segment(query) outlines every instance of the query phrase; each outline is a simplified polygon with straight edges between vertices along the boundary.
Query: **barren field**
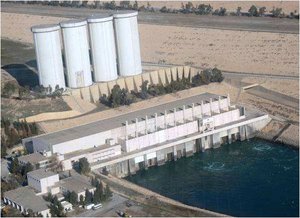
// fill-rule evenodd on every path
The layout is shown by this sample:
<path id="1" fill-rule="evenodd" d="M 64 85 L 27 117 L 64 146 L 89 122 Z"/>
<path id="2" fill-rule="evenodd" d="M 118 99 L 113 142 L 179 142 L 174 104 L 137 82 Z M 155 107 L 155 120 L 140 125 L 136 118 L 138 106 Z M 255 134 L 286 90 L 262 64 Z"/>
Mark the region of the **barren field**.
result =
<path id="1" fill-rule="evenodd" d="M 285 79 L 286 80 L 278 79 L 273 79 L 254 77 L 251 78 L 249 77 L 242 79 L 242 82 L 251 83 L 255 83 L 259 84 L 264 87 L 271 90 L 290 96 L 295 98 L 299 98 L 299 80 L 295 80 Z"/>
<path id="2" fill-rule="evenodd" d="M 169 63 L 181 65 L 186 64 L 204 67 L 217 67 L 223 70 L 245 72 L 252 72 L 268 74 L 277 74 L 298 76 L 298 61 L 299 57 L 298 52 L 299 45 L 298 38 L 298 34 L 271 33 L 208 29 L 144 24 L 139 24 L 141 46 L 142 60 L 156 63 L 163 60 Z M 27 43 L 33 43 L 32 34 L 30 30 L 30 26 L 41 24 L 57 23 L 67 18 L 39 16 L 34 15 L 6 13 L 2 13 L 2 37 L 8 38 Z"/>

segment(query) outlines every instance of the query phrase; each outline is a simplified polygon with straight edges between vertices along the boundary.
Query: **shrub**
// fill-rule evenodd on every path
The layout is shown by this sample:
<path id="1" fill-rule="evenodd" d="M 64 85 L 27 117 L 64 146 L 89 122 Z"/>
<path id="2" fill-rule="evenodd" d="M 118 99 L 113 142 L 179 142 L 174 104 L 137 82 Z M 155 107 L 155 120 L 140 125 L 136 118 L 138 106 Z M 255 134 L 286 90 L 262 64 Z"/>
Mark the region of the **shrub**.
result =
<path id="1" fill-rule="evenodd" d="M 249 12 L 249 16 L 258 16 L 258 11 L 256 6 L 254 5 L 252 5 L 248 11 Z"/>

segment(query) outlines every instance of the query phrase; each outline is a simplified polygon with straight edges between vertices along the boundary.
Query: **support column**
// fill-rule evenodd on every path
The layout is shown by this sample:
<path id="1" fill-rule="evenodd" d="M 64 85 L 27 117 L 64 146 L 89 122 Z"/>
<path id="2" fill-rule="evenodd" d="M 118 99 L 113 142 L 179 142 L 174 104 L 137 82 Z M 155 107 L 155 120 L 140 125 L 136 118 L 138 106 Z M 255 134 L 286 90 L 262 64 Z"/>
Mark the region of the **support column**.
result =
<path id="1" fill-rule="evenodd" d="M 218 111 L 220 114 L 221 108 L 221 96 L 219 96 L 218 99 Z"/>
<path id="2" fill-rule="evenodd" d="M 145 169 L 148 169 L 148 164 L 147 155 L 145 153 L 144 158 L 144 163 Z"/>
<path id="3" fill-rule="evenodd" d="M 214 135 L 213 133 L 213 148 L 217 148 L 220 147 L 221 143 L 220 134 L 219 133 L 215 133 Z"/>
<path id="4" fill-rule="evenodd" d="M 129 159 L 128 161 L 129 173 L 133 175 L 134 174 L 136 174 L 135 160 L 133 159 Z"/>
<path id="5" fill-rule="evenodd" d="M 174 157 L 174 161 L 178 160 L 177 159 L 177 149 L 176 144 L 173 148 Z"/>
<path id="6" fill-rule="evenodd" d="M 159 166 L 165 164 L 165 155 L 163 150 L 160 150 L 156 152 L 157 158 L 157 165 Z"/>
<path id="7" fill-rule="evenodd" d="M 204 114 L 204 108 L 203 101 L 201 101 L 201 114 L 200 112 L 201 118 Z"/>
<path id="8" fill-rule="evenodd" d="M 176 126 L 176 108 L 174 108 L 174 114 L 173 112 L 174 118 L 174 126 Z"/>
<path id="9" fill-rule="evenodd" d="M 185 123 L 185 105 L 183 105 L 183 123 Z"/>
<path id="10" fill-rule="evenodd" d="M 228 93 L 227 95 L 227 102 L 228 108 L 229 108 L 231 104 L 230 99 L 230 97 Z"/>
<path id="11" fill-rule="evenodd" d="M 125 124 L 125 137 L 127 141 L 128 139 L 128 134 L 127 129 L 128 125 L 128 121 L 126 121 Z"/>
<path id="12" fill-rule="evenodd" d="M 212 107 L 212 98 L 210 98 L 209 101 L 210 108 L 209 106 L 210 110 L 209 116 L 210 115 L 211 117 L 212 113 L 212 110 L 213 112 Z"/>
<path id="13" fill-rule="evenodd" d="M 136 118 L 135 131 L 135 137 L 138 137 L 138 118 Z"/>
<path id="14" fill-rule="evenodd" d="M 195 107 L 193 102 L 192 105 L 192 120 L 196 119 L 195 118 L 195 108 L 193 107 Z"/>
<path id="15" fill-rule="evenodd" d="M 165 109 L 164 116 L 164 126 L 166 130 L 167 127 L 167 111 Z"/>
<path id="16" fill-rule="evenodd" d="M 146 114 L 145 121 L 145 134 L 148 134 L 148 118 Z"/>
<path id="17" fill-rule="evenodd" d="M 157 127 L 157 113 L 155 113 L 155 130 L 156 132 L 158 128 Z"/>

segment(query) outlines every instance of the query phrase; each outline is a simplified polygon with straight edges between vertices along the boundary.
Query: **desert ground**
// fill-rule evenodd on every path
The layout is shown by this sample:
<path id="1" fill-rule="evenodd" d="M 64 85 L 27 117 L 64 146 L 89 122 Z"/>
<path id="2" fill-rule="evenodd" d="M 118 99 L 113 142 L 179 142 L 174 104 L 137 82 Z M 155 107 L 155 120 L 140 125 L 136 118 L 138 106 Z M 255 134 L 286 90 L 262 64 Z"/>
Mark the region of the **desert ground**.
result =
<path id="1" fill-rule="evenodd" d="M 144 24 L 139 25 L 142 61 L 157 63 L 163 61 L 169 63 L 181 65 L 186 64 L 201 67 L 217 67 L 223 70 L 241 72 L 288 75 L 298 76 L 298 57 L 299 59 L 298 51 L 299 45 L 298 34 L 256 32 L 225 30 L 184 27 Z M 66 18 L 55 17 L 24 14 L 2 13 L 2 37 L 25 43 L 33 44 L 33 38 L 30 29 L 33 25 L 53 23 L 58 23 Z"/>

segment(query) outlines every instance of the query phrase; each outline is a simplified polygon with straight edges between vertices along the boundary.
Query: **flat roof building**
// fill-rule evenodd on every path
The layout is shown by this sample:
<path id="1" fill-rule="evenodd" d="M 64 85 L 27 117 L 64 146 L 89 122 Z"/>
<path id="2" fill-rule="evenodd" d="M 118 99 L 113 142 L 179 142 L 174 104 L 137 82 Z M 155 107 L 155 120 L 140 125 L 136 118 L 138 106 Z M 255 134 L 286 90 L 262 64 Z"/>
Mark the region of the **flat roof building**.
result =
<path id="1" fill-rule="evenodd" d="M 50 211 L 47 205 L 48 204 L 41 196 L 37 196 L 35 190 L 32 188 L 28 186 L 24 187 L 22 187 L 9 191 L 5 192 L 3 198 L 4 198 L 4 202 L 21 211 L 22 213 L 27 214 L 28 210 L 31 209 L 34 213 L 39 214 L 40 214 L 44 217 L 49 217 L 51 216 Z"/>
<path id="2" fill-rule="evenodd" d="M 34 153 L 18 157 L 18 160 L 20 164 L 25 165 L 28 163 L 29 163 L 36 168 L 45 168 L 50 162 L 49 158 L 48 158 L 37 152 Z"/>

